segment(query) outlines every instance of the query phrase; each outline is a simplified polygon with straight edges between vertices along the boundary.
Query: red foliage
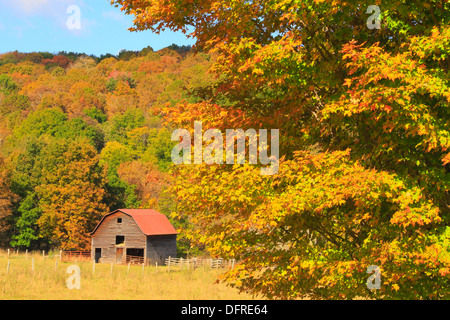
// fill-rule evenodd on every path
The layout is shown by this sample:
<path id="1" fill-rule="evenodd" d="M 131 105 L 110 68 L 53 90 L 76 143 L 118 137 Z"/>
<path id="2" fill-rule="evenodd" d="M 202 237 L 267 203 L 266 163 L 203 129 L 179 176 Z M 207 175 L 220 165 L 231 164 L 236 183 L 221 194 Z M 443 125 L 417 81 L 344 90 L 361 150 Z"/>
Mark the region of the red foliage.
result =
<path id="1" fill-rule="evenodd" d="M 45 66 L 50 65 L 55 65 L 65 69 L 71 64 L 72 60 L 62 55 L 58 55 L 56 56 L 55 56 L 51 59 L 46 59 L 42 60 L 41 64 Z"/>

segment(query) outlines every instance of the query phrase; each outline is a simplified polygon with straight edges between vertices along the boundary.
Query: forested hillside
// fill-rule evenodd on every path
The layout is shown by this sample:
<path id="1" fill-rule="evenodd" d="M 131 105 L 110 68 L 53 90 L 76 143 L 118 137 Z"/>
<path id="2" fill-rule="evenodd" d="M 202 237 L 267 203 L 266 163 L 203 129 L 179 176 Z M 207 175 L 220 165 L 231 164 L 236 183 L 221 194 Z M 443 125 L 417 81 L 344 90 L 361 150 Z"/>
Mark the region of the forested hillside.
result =
<path id="1" fill-rule="evenodd" d="M 167 171 L 171 162 L 170 155 L 172 147 L 171 132 L 161 124 L 160 110 L 184 100 L 193 102 L 197 99 L 190 93 L 198 87 L 209 83 L 212 78 L 206 74 L 211 64 L 211 56 L 201 53 L 194 54 L 189 48 L 174 45 L 156 52 L 148 47 L 139 52 L 122 50 L 117 56 L 105 55 L 99 57 L 63 52 L 56 54 L 38 52 L 26 53 L 13 52 L 0 55 L 0 144 L 1 240 L 3 245 L 30 249 L 55 248 L 84 250 L 89 248 L 89 235 L 101 216 L 116 208 L 155 208 L 168 214 L 172 203 L 170 198 L 161 194 L 169 182 Z"/>

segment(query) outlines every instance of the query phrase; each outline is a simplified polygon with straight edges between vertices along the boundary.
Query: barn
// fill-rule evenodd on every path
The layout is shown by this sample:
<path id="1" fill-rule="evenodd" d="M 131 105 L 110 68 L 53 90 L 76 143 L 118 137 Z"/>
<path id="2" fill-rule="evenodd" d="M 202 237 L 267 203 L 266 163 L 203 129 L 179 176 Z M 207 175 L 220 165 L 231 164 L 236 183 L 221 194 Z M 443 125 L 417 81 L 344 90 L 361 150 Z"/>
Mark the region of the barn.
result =
<path id="1" fill-rule="evenodd" d="M 97 262 L 120 263 L 153 263 L 164 264 L 167 257 L 176 257 L 177 251 L 177 232 L 169 221 L 166 216 L 154 210 L 148 209 L 118 209 L 102 217 L 99 223 L 91 233 L 91 258 Z"/>

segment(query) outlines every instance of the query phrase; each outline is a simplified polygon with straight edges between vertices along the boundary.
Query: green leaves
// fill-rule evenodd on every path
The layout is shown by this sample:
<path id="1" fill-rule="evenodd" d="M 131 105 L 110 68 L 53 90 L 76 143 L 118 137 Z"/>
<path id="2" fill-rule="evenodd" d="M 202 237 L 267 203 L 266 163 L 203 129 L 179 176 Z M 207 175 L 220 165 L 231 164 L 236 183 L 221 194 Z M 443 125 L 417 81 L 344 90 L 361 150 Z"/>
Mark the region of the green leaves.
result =
<path id="1" fill-rule="evenodd" d="M 9 75 L 2 75 L 4 74 L 0 75 L 0 90 L 3 94 L 7 94 L 6 95 L 11 93 L 17 89 L 17 86 Z"/>

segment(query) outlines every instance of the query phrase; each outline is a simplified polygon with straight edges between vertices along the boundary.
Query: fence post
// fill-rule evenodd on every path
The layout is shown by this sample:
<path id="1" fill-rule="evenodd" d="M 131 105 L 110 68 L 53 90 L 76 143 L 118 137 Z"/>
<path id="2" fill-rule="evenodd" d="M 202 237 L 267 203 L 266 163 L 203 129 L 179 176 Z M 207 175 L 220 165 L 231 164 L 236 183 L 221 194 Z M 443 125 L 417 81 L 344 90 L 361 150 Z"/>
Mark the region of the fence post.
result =
<path id="1" fill-rule="evenodd" d="M 42 251 L 43 258 L 45 261 L 45 250 Z"/>
<path id="2" fill-rule="evenodd" d="M 28 257 L 28 250 L 27 248 L 25 254 L 27 260 Z"/>
<path id="3" fill-rule="evenodd" d="M 8 260 L 7 265 L 7 274 L 9 274 L 10 264 L 10 260 Z"/>
<path id="4" fill-rule="evenodd" d="M 169 255 L 168 262 L 168 272 L 170 272 L 171 258 Z"/>
<path id="5" fill-rule="evenodd" d="M 155 275 L 157 273 L 158 263 L 159 262 L 154 263 L 156 264 Z"/>

